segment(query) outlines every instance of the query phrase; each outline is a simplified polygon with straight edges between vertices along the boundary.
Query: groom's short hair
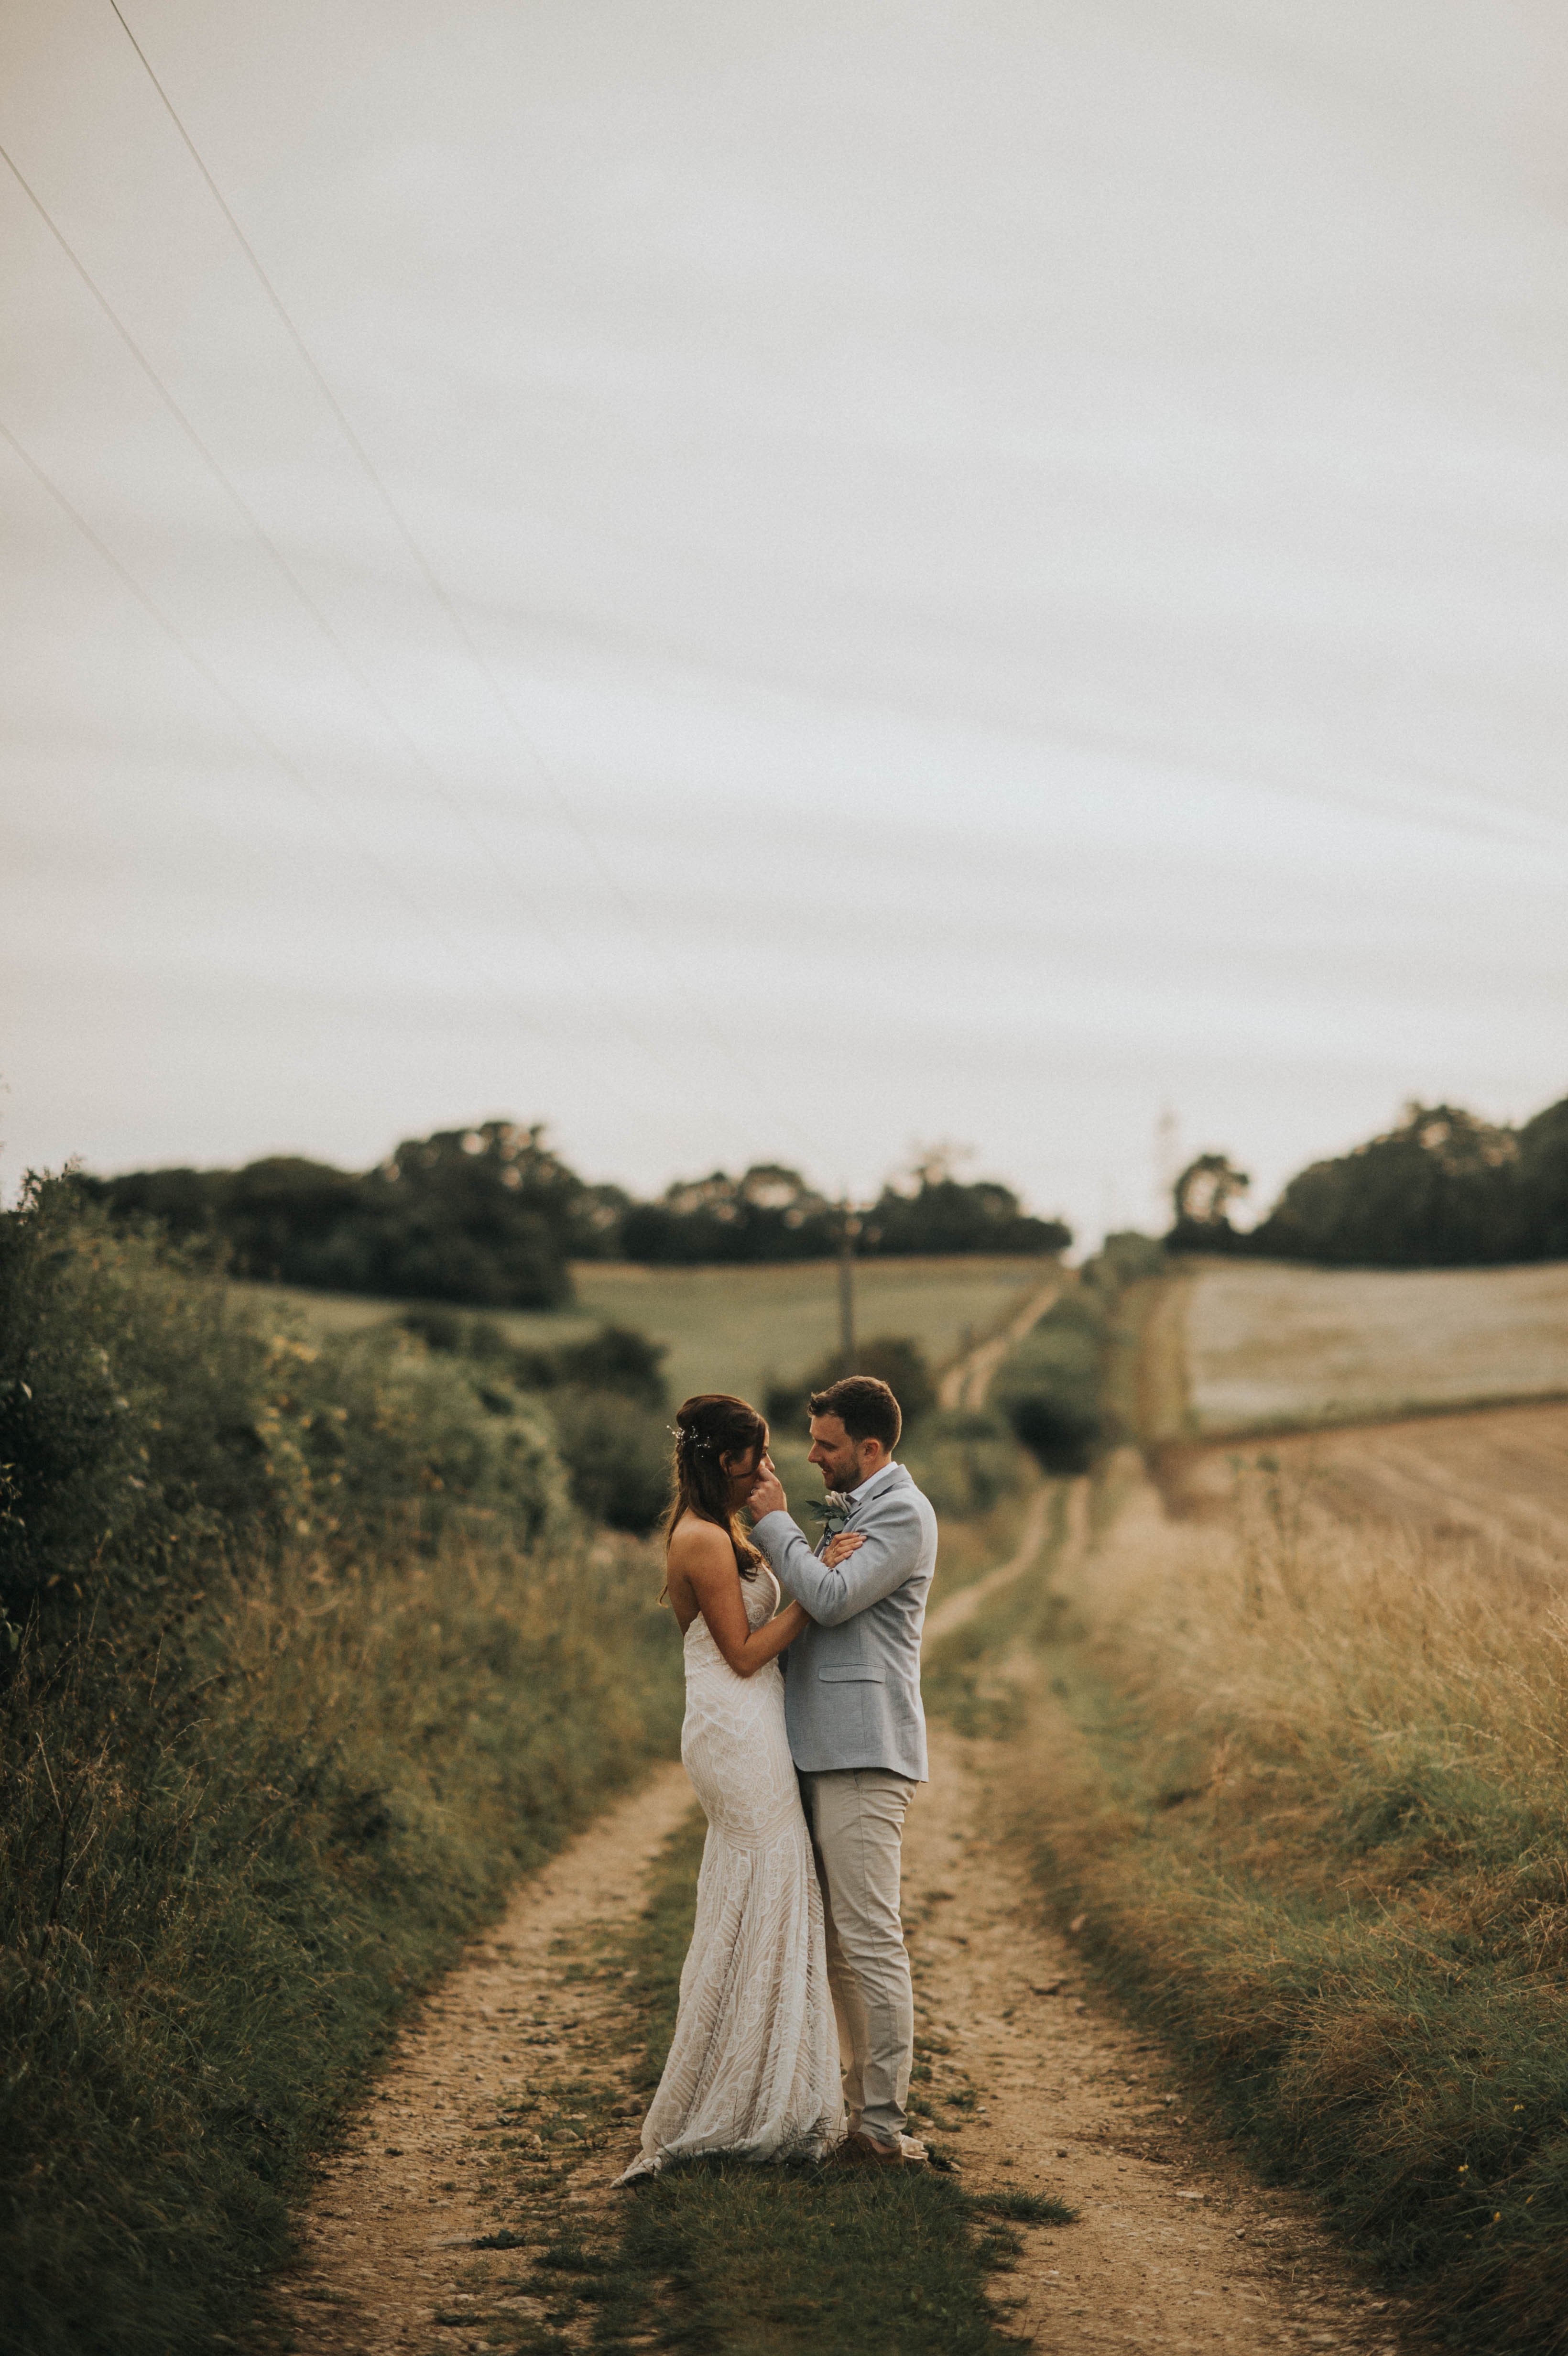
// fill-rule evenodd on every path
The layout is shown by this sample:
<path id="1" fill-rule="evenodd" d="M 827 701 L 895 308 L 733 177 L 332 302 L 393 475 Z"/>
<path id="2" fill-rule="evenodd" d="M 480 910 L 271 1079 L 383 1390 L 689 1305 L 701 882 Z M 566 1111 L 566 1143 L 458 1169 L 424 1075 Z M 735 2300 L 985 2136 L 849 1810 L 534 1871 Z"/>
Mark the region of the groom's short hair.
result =
<path id="1" fill-rule="evenodd" d="M 890 1386 L 874 1376 L 851 1375 L 810 1396 L 807 1412 L 812 1416 L 836 1416 L 841 1419 L 848 1438 L 857 1443 L 869 1438 L 880 1441 L 890 1451 L 897 1445 L 901 1430 L 901 1411 Z"/>

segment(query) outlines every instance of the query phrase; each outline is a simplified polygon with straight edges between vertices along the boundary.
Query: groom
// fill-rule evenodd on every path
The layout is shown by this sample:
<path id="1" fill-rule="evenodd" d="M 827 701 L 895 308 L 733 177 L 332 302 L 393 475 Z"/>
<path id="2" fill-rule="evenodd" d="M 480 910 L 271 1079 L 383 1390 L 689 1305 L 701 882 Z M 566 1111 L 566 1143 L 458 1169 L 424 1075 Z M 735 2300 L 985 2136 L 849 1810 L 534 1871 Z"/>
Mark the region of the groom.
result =
<path id="1" fill-rule="evenodd" d="M 786 1721 L 824 1888 L 827 1967 L 844 2057 L 849 2129 L 843 2157 L 884 2165 L 902 2164 L 913 2036 L 912 1986 L 900 1915 L 901 1839 L 904 1815 L 916 1784 L 927 1779 L 927 1756 L 920 1687 L 920 1638 L 938 1544 L 935 1512 L 893 1454 L 902 1420 L 891 1389 L 876 1378 L 851 1375 L 809 1398 L 811 1456 L 828 1489 L 829 1524 L 815 1554 L 789 1515 L 783 1485 L 769 1464 L 750 1494 L 753 1537 L 785 1591 L 804 1607 L 814 1623 L 784 1654 Z M 823 1561 L 840 1505 L 845 1534 L 859 1542 L 831 1569 Z"/>

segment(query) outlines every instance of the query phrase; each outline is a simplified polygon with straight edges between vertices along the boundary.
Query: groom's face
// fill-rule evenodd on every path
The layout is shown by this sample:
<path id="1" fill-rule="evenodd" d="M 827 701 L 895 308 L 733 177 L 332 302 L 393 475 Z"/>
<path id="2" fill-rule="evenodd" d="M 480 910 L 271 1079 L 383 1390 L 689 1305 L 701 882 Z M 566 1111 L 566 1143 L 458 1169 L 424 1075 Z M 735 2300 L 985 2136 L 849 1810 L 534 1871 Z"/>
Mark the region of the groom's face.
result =
<path id="1" fill-rule="evenodd" d="M 858 1483 L 861 1471 L 857 1445 L 848 1438 L 842 1419 L 835 1415 L 812 1416 L 809 1428 L 813 1443 L 808 1461 L 819 1469 L 828 1490 L 846 1491 Z"/>

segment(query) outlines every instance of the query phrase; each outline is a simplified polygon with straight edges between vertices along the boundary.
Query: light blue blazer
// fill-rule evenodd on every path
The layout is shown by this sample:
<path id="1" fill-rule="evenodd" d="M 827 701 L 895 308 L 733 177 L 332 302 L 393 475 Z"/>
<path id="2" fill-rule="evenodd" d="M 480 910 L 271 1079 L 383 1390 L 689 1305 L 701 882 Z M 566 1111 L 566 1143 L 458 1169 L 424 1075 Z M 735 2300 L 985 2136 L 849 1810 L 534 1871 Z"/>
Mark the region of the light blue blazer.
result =
<path id="1" fill-rule="evenodd" d="M 751 1534 L 787 1594 L 801 1603 L 814 1622 L 784 1654 L 787 1729 L 795 1766 L 805 1772 L 869 1767 L 887 1769 L 918 1783 L 928 1779 L 927 1751 L 920 1687 L 921 1636 L 937 1550 L 937 1515 L 905 1468 L 896 1464 L 860 1506 L 851 1492 L 847 1528 L 867 1533 L 867 1542 L 836 1569 L 827 1569 L 788 1513 L 781 1510 L 761 1518 Z"/>

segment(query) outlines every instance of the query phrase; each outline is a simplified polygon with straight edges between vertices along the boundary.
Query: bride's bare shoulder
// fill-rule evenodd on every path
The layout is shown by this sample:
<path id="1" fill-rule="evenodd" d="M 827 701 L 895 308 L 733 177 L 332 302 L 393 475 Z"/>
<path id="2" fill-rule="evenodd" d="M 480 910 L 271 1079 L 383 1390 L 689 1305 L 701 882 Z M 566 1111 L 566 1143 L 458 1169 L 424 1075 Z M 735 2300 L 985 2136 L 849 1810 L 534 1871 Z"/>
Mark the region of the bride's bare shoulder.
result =
<path id="1" fill-rule="evenodd" d="M 689 1577 L 699 1578 L 726 1569 L 734 1572 L 734 1553 L 730 1538 L 721 1527 L 689 1513 L 683 1515 L 671 1533 L 667 1553 L 669 1566 Z"/>

